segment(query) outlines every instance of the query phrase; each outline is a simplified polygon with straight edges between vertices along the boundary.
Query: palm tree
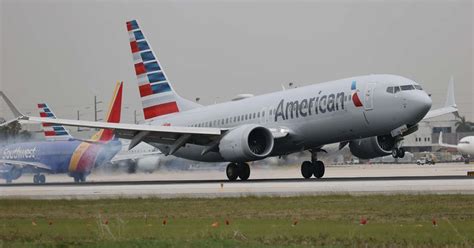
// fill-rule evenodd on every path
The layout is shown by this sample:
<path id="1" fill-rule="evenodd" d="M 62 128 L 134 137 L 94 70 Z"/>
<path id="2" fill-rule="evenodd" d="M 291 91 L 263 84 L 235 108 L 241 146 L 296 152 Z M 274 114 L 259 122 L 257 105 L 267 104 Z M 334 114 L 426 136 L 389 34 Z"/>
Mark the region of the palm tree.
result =
<path id="1" fill-rule="evenodd" d="M 474 125 L 474 123 L 466 120 L 465 116 L 459 116 L 458 119 L 455 124 L 456 126 L 456 132 L 469 132 L 473 131 Z"/>

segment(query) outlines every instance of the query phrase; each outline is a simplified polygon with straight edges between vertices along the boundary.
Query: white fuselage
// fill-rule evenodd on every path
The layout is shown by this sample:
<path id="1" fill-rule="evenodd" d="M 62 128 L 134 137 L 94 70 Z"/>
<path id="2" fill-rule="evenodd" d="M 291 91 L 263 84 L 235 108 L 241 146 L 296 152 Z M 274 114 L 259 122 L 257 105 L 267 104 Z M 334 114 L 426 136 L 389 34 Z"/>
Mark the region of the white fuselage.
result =
<path id="1" fill-rule="evenodd" d="M 468 155 L 472 157 L 474 156 L 474 136 L 468 136 L 463 138 L 458 142 L 457 149 L 459 152 L 460 153 L 464 155 Z"/>
<path id="2" fill-rule="evenodd" d="M 270 129 L 279 129 L 283 128 L 289 130 L 288 138 L 275 140 L 275 145 L 270 156 L 277 156 L 307 149 L 316 148 L 332 143 L 374 136 L 390 134 L 391 131 L 404 125 L 410 126 L 416 124 L 424 117 L 431 107 L 431 100 L 424 90 L 418 89 L 405 90 L 395 93 L 387 92 L 388 87 L 395 86 L 410 85 L 420 87 L 414 81 L 403 77 L 392 75 L 369 75 L 338 80 L 257 96 L 235 101 L 222 103 L 167 115 L 152 121 L 149 125 L 162 125 L 231 128 L 247 124 L 257 124 Z M 225 161 L 218 152 L 212 152 L 202 155 L 203 146 L 187 144 L 173 155 L 193 160 L 214 162 Z M 171 148 L 167 145 L 153 144 L 165 153 Z M 362 106 L 353 98 L 356 92 Z"/>

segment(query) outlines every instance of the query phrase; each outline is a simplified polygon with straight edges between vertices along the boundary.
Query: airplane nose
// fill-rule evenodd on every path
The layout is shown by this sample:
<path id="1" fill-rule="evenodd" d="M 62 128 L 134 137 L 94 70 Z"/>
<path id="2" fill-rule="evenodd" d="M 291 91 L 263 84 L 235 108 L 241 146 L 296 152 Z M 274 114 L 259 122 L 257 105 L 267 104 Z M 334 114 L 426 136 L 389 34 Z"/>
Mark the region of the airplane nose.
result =
<path id="1" fill-rule="evenodd" d="M 421 119 L 428 113 L 431 108 L 432 104 L 432 100 L 431 99 L 426 92 L 418 92 L 418 94 L 416 94 L 416 97 L 412 99 L 412 103 L 413 109 L 417 116 Z"/>

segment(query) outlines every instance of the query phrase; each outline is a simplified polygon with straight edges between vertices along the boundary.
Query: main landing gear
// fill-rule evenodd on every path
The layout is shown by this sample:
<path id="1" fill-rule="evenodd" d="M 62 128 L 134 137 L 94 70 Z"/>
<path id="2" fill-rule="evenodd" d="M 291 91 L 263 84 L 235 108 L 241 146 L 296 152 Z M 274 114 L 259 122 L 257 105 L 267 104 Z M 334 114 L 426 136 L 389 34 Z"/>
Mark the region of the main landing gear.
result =
<path id="1" fill-rule="evenodd" d="M 86 181 L 86 177 L 85 174 L 81 173 L 77 173 L 79 174 L 76 174 L 73 176 L 74 180 L 75 183 L 79 183 L 84 182 Z"/>
<path id="2" fill-rule="evenodd" d="M 44 184 L 46 181 L 45 175 L 41 174 L 36 174 L 33 176 L 33 180 L 34 184 Z"/>
<path id="3" fill-rule="evenodd" d="M 250 168 L 248 164 L 246 163 L 229 163 L 226 169 L 226 174 L 228 178 L 230 181 L 234 181 L 238 178 L 240 178 L 240 180 L 244 181 L 248 179 L 250 175 Z"/>
<path id="4" fill-rule="evenodd" d="M 317 178 L 322 178 L 325 172 L 325 166 L 323 162 L 318 160 L 317 159 L 317 152 L 315 151 L 311 151 L 311 161 L 304 161 L 301 166 L 301 170 L 302 176 L 306 179 L 310 179 L 313 175 Z"/>
<path id="5" fill-rule="evenodd" d="M 392 154 L 393 158 L 403 158 L 405 155 L 405 150 L 402 148 L 395 148 L 392 150 Z"/>

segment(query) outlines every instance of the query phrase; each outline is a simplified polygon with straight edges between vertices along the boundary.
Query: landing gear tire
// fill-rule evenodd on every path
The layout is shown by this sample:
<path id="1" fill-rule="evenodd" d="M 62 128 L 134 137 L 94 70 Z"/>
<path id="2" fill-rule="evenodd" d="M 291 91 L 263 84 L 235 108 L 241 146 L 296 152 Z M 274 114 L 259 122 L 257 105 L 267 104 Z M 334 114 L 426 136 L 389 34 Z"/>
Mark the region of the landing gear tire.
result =
<path id="1" fill-rule="evenodd" d="M 85 182 L 86 180 L 85 175 L 83 174 L 78 174 L 73 177 L 74 178 L 74 182 L 77 183 Z"/>
<path id="2" fill-rule="evenodd" d="M 133 174 L 136 173 L 137 169 L 137 163 L 134 161 L 130 161 L 128 165 L 127 171 L 129 174 Z"/>
<path id="3" fill-rule="evenodd" d="M 315 161 L 313 167 L 314 165 L 314 175 L 316 178 L 320 178 L 323 177 L 323 176 L 325 172 L 325 166 L 323 162 L 321 161 Z"/>
<path id="4" fill-rule="evenodd" d="M 399 158 L 403 158 L 405 155 L 405 150 L 403 148 L 399 148 L 398 150 L 397 148 L 397 157 Z"/>
<path id="5" fill-rule="evenodd" d="M 226 174 L 229 180 L 230 181 L 234 181 L 238 178 L 239 174 L 238 172 L 238 168 L 237 164 L 233 163 L 229 163 L 226 169 Z"/>
<path id="6" fill-rule="evenodd" d="M 44 184 L 46 181 L 45 175 L 41 174 L 35 174 L 33 177 L 33 183 L 36 184 Z"/>
<path id="7" fill-rule="evenodd" d="M 402 148 L 396 148 L 392 150 L 392 157 L 395 158 L 403 158 L 405 155 L 405 150 Z"/>
<path id="8" fill-rule="evenodd" d="M 302 176 L 306 179 L 310 179 L 313 174 L 313 164 L 309 161 L 304 161 L 301 166 L 301 170 Z"/>
<path id="9" fill-rule="evenodd" d="M 38 176 L 38 179 L 40 184 L 44 184 L 46 181 L 45 175 L 42 174 Z"/>
<path id="10" fill-rule="evenodd" d="M 243 181 L 247 180 L 249 178 L 250 174 L 250 168 L 248 164 L 246 163 L 239 163 L 238 166 L 239 167 L 238 172 L 238 177 Z"/>
<path id="11" fill-rule="evenodd" d="M 393 149 L 392 152 L 392 156 L 393 158 L 397 158 L 398 157 L 398 153 L 397 150 L 399 149 Z"/>

